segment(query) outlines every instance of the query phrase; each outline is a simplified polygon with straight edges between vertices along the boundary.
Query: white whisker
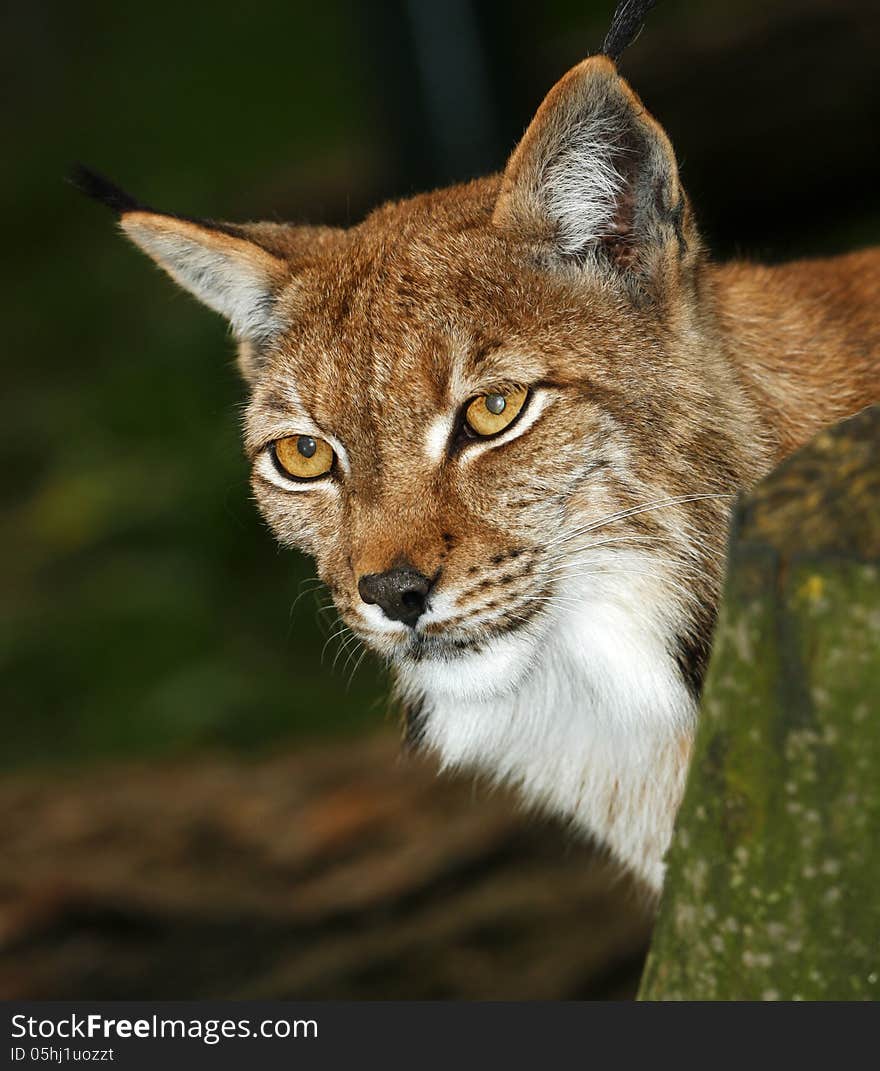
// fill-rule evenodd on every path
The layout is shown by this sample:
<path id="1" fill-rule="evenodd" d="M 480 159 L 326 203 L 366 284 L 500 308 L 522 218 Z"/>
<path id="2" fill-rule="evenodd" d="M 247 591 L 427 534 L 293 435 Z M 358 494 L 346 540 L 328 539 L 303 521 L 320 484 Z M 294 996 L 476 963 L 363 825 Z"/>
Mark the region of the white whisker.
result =
<path id="1" fill-rule="evenodd" d="M 321 664 L 323 664 L 324 657 L 328 646 L 336 639 L 348 631 L 350 632 L 349 626 L 344 623 L 341 623 L 339 628 L 328 637 L 321 651 Z"/>
<path id="2" fill-rule="evenodd" d="M 711 499 L 727 499 L 736 497 L 730 494 L 720 493 L 704 493 L 678 496 L 663 500 L 658 500 L 612 513 L 571 531 L 562 533 L 545 545 L 546 549 L 562 544 L 579 536 L 606 526 L 617 521 L 624 520 L 648 512 L 680 504 Z"/>

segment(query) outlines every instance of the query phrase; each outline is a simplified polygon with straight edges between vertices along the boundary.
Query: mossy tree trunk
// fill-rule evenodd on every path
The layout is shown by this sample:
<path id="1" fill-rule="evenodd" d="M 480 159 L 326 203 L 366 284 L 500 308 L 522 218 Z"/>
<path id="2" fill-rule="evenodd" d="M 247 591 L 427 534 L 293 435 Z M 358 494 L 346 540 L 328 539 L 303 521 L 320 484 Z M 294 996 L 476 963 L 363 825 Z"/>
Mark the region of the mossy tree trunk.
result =
<path id="1" fill-rule="evenodd" d="M 880 409 L 875 407 L 822 436 L 778 471 L 740 507 L 732 538 L 728 583 L 704 698 L 694 758 L 669 860 L 669 874 L 640 993 L 640 999 L 880 999 Z"/>

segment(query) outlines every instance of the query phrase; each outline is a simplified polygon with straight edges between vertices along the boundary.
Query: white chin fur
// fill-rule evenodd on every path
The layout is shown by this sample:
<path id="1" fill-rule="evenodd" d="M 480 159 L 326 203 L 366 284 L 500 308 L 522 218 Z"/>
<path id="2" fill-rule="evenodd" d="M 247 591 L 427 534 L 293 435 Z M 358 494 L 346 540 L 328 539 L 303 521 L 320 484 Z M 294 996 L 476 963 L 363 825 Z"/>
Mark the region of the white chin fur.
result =
<path id="1" fill-rule="evenodd" d="M 484 643 L 478 653 L 463 652 L 452 655 L 448 660 L 433 658 L 418 662 L 404 662 L 399 667 L 399 677 L 405 690 L 425 693 L 433 697 L 462 701 L 480 701 L 509 694 L 515 691 L 528 671 L 536 649 L 535 638 L 524 631 L 494 638 Z"/>

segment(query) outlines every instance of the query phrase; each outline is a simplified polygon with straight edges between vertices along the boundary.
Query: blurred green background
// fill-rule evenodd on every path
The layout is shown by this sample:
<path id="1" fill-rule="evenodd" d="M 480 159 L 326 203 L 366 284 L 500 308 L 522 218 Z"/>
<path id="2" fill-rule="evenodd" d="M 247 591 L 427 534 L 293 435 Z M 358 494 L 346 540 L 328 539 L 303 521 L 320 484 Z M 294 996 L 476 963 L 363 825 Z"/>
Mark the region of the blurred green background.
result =
<path id="1" fill-rule="evenodd" d="M 223 323 L 179 292 L 144 258 L 115 235 L 111 216 L 80 198 L 61 179 L 79 158 L 160 209 L 223 219 L 284 218 L 313 222 L 353 222 L 375 201 L 499 167 L 546 90 L 567 67 L 600 44 L 613 5 L 610 0 L 489 3 L 297 3 L 287 0 L 179 4 L 155 0 L 147 5 L 103 2 L 6 4 L 0 20 L 4 96 L 3 235 L 4 383 L 2 560 L 4 565 L 2 759 L 7 766 L 187 751 L 205 747 L 262 748 L 280 739 L 366 731 L 388 718 L 380 669 L 367 659 L 350 683 L 319 615 L 311 592 L 291 607 L 312 569 L 306 559 L 275 547 L 250 500 L 237 436 L 243 392 Z M 775 258 L 849 248 L 879 239 L 880 21 L 875 0 L 666 1 L 623 63 L 623 70 L 669 130 L 714 251 Z"/>

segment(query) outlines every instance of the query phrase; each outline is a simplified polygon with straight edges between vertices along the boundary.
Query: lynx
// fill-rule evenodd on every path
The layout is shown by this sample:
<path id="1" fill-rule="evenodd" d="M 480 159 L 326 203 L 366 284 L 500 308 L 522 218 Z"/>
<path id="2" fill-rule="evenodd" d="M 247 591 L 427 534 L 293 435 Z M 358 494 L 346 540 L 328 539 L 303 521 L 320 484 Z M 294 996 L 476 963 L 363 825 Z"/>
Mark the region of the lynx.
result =
<path id="1" fill-rule="evenodd" d="M 345 625 L 392 665 L 412 744 L 438 753 L 443 766 L 479 770 L 593 835 L 656 892 L 683 788 L 722 583 L 728 523 L 734 498 L 822 428 L 880 397 L 880 249 L 779 267 L 713 263 L 704 250 L 669 139 L 616 69 L 621 50 L 633 35 L 632 4 L 623 4 L 603 50 L 570 70 L 546 97 L 502 174 L 384 205 L 349 230 L 270 223 L 214 223 L 152 211 L 92 172 L 80 172 L 79 185 L 117 211 L 122 230 L 181 285 L 229 320 L 240 344 L 240 365 L 249 390 L 244 436 L 256 502 L 280 542 L 311 554 Z"/>

